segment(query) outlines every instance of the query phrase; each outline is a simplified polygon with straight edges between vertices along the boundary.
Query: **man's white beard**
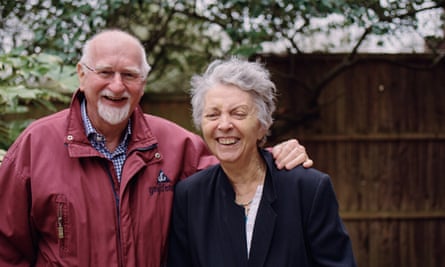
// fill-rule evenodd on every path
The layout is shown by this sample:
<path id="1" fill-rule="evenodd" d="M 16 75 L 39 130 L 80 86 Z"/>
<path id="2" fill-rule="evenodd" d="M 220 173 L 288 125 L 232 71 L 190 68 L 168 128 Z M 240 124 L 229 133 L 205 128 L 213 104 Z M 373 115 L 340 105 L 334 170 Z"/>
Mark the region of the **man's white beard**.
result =
<path id="1" fill-rule="evenodd" d="M 128 103 L 123 107 L 121 108 L 111 107 L 102 103 L 101 101 L 98 101 L 98 112 L 101 118 L 105 120 L 107 122 L 113 125 L 119 124 L 128 118 L 130 110 L 130 103 Z"/>

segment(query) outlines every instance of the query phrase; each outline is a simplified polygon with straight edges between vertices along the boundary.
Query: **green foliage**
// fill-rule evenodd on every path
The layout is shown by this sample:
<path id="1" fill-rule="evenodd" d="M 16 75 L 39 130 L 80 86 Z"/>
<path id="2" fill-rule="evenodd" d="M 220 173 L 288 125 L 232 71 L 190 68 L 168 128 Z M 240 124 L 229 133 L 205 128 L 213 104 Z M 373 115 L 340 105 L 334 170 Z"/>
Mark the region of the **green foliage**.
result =
<path id="1" fill-rule="evenodd" d="M 42 54 L 36 54 L 29 56 L 20 55 L 17 51 L 12 53 L 0 55 L 0 114 L 5 117 L 29 112 L 30 106 L 36 106 L 44 110 L 52 112 L 56 111 L 55 102 L 62 103 L 68 103 L 70 99 L 67 93 L 71 94 L 76 87 L 77 83 L 75 76 L 73 76 L 74 67 L 64 67 L 63 62 L 59 57 Z M 0 120 L 0 148 L 6 148 L 29 123 L 31 120 L 26 119 L 17 121 Z"/>
<path id="2" fill-rule="evenodd" d="M 1 27 L 4 31 L 0 33 L 0 37 L 14 36 L 14 47 L 20 47 L 25 50 L 30 54 L 44 52 L 50 54 L 56 54 L 64 60 L 73 64 L 77 59 L 81 46 L 81 41 L 86 39 L 91 28 L 98 28 L 106 26 L 102 17 L 109 15 L 106 12 L 108 8 L 113 9 L 106 2 L 102 3 L 102 7 L 97 9 L 86 1 L 59 1 L 38 0 L 34 1 L 5 1 L 8 3 L 4 8 L 0 7 L 2 15 Z"/>
<path id="3" fill-rule="evenodd" d="M 40 0 L 10 1 L 0 0 L 0 52 L 4 54 L 0 56 L 0 113 L 26 112 L 28 105 L 39 105 L 50 110 L 55 108 L 51 104 L 54 99 L 66 101 L 62 93 L 76 88 L 76 78 L 71 75 L 80 56 L 83 43 L 95 33 L 105 28 L 120 28 L 136 35 L 145 47 L 149 63 L 154 67 L 148 78 L 147 91 L 182 91 L 187 89 L 191 75 L 200 71 L 213 59 L 230 55 L 251 56 L 264 51 L 264 43 L 280 41 L 285 44 L 288 53 L 305 53 L 305 40 L 316 34 L 326 37 L 337 30 L 355 28 L 362 36 L 348 36 L 343 39 L 352 44 L 351 54 L 354 54 L 368 36 L 394 34 L 401 29 L 419 30 L 418 14 L 426 10 L 442 10 L 445 6 L 445 0 L 390 0 L 386 1 L 372 0 L 224 0 L 213 1 L 197 0 L 89 0 Z M 328 42 L 324 49 L 328 52 L 338 46 L 345 46 L 344 42 Z M 443 40 L 443 36 L 425 36 L 431 43 L 440 44 Z M 0 125 L 0 137 L 3 141 L 5 125 Z M 319 23 L 323 18 L 334 18 L 327 23 Z M 379 39 L 376 44 L 383 45 L 385 40 Z"/>
<path id="4" fill-rule="evenodd" d="M 210 30 L 211 25 L 207 23 L 199 16 L 190 15 L 193 10 L 193 1 L 125 1 L 99 0 L 94 2 L 81 0 L 73 1 L 55 1 L 37 0 L 32 3 L 18 1 L 13 8 L 5 7 L 2 13 L 5 19 L 0 24 L 0 38 L 14 36 L 14 47 L 22 47 L 27 54 L 31 54 L 42 51 L 46 53 L 57 55 L 66 62 L 75 65 L 79 59 L 83 42 L 97 32 L 105 28 L 118 28 L 131 32 L 141 40 L 147 52 L 149 62 L 153 67 L 149 77 L 149 91 L 182 91 L 193 73 L 200 72 L 205 64 L 213 57 L 223 55 L 220 34 Z M 22 27 L 6 28 L 8 22 L 20 21 Z M 34 38 L 26 38 L 22 32 L 31 32 Z M 175 73 L 176 77 L 172 81 L 170 73 Z"/>
<path id="5" fill-rule="evenodd" d="M 55 110 L 50 101 L 58 101 L 67 102 L 70 98 L 62 93 L 71 93 L 77 86 L 77 78 L 74 76 L 75 70 L 73 66 L 64 66 L 62 60 L 58 57 L 45 54 L 35 54 L 28 56 L 13 53 L 0 55 L 0 104 L 1 102 L 0 111 L 3 114 L 13 114 L 27 111 L 27 105 L 34 101 L 51 110 Z"/>
<path id="6" fill-rule="evenodd" d="M 149 88 L 155 91 L 177 91 L 169 80 L 161 81 L 172 72 L 177 73 L 183 82 L 192 74 L 202 69 L 210 59 L 227 55 L 238 54 L 248 56 L 262 51 L 264 42 L 285 41 L 289 53 L 301 53 L 305 51 L 304 40 L 315 33 L 328 34 L 334 30 L 350 27 L 363 30 L 364 35 L 347 41 L 361 43 L 366 35 L 379 35 L 392 34 L 398 29 L 407 27 L 416 30 L 418 26 L 418 13 L 430 9 L 442 9 L 445 5 L 445 0 L 413 0 L 391 1 L 367 0 L 279 0 L 275 1 L 259 0 L 238 0 L 202 1 L 176 0 L 163 1 L 133 0 L 98 0 L 93 2 L 85 0 L 66 1 L 33 0 L 35 1 L 7 1 L 0 9 L 2 17 L 0 21 L 0 39 L 12 36 L 14 47 L 22 47 L 30 54 L 42 52 L 58 55 L 66 62 L 75 64 L 79 58 L 83 42 L 93 34 L 104 28 L 116 27 L 132 32 L 140 38 L 148 53 L 149 61 L 154 67 L 149 81 L 156 81 L 157 88 Z M 326 24 L 318 24 L 317 20 L 334 16 L 336 19 Z M 334 42 L 326 47 L 335 48 Z M 20 26 L 10 27 L 18 22 Z M 0 51 L 6 50 L 0 46 Z"/>
<path id="7" fill-rule="evenodd" d="M 118 27 L 134 34 L 141 40 L 147 52 L 148 60 L 154 69 L 149 76 L 147 91 L 179 92 L 188 89 L 188 82 L 192 74 L 199 72 L 213 57 L 225 55 L 221 45 L 220 32 L 211 31 L 212 25 L 196 13 L 192 13 L 194 9 L 192 1 L 140 1 L 137 3 L 131 2 L 120 6 L 110 13 L 105 19 L 108 28 Z"/>
<path id="8" fill-rule="evenodd" d="M 441 9 L 445 6 L 445 1 L 412 0 L 394 1 L 364 0 L 325 0 L 321 1 L 309 0 L 287 0 L 271 1 L 226 0 L 222 1 L 213 1 L 209 6 L 206 16 L 220 25 L 224 25 L 225 31 L 233 42 L 230 52 L 246 51 L 261 52 L 262 48 L 258 44 L 273 41 L 286 41 L 288 53 L 302 53 L 305 49 L 303 40 L 309 38 L 315 33 L 320 33 L 328 36 L 332 30 L 353 28 L 359 32 L 363 32 L 362 36 L 347 40 L 356 46 L 360 46 L 364 39 L 371 34 L 378 36 L 393 34 L 398 30 L 409 28 L 416 31 L 418 23 L 418 14 L 426 10 Z M 327 17 L 335 18 L 328 23 L 321 24 L 316 22 Z M 335 47 L 329 44 L 325 47 Z M 338 45 L 344 45 L 341 41 Z"/>

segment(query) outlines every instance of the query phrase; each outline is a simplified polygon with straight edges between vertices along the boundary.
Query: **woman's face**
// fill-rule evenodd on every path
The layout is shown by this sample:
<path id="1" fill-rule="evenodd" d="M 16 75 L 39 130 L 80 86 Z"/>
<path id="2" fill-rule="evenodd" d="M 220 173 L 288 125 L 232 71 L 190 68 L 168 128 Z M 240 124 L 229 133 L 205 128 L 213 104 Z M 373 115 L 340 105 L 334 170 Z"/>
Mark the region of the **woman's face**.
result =
<path id="1" fill-rule="evenodd" d="M 204 99 L 204 108 L 201 127 L 204 139 L 212 153 L 217 157 L 222 164 L 227 163 L 235 163 L 241 166 L 245 166 L 255 153 L 257 153 L 257 142 L 262 139 L 266 131 L 260 124 L 257 111 L 252 98 L 250 94 L 240 89 L 235 86 L 219 84 L 208 90 Z"/>

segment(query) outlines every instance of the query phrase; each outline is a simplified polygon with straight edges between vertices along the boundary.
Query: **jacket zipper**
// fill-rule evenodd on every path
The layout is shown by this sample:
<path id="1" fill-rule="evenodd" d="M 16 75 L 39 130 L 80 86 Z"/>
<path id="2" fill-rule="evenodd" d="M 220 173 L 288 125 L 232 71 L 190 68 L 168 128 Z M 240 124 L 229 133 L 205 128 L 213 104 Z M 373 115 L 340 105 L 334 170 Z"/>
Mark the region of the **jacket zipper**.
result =
<path id="1" fill-rule="evenodd" d="M 65 206 L 64 206 L 66 203 L 62 201 L 58 202 L 57 203 L 57 237 L 59 241 L 59 252 L 61 257 L 65 257 L 67 254 L 67 249 L 66 245 L 69 245 L 66 241 L 66 231 L 65 227 L 66 219 L 64 211 Z"/>
<path id="2" fill-rule="evenodd" d="M 120 211 L 119 205 L 120 201 L 119 197 L 118 192 L 116 192 L 114 184 L 113 176 L 108 165 L 108 162 L 105 162 L 104 166 L 109 177 L 113 193 L 115 198 L 117 217 L 117 227 L 118 253 L 118 257 L 119 265 L 123 267 L 124 265 L 123 258 L 124 260 L 122 247 L 121 232 Z M 147 151 L 155 149 L 157 146 L 157 144 L 154 144 L 147 147 L 135 149 L 138 151 Z M 130 154 L 131 153 L 127 151 L 127 158 Z"/>
<path id="3" fill-rule="evenodd" d="M 108 165 L 108 162 L 105 162 L 104 166 L 109 177 L 113 194 L 115 199 L 117 220 L 117 232 L 116 230 L 117 238 L 117 243 L 118 258 L 119 266 L 124 266 L 123 259 L 123 255 L 121 235 L 120 230 L 121 232 L 120 218 L 120 214 L 119 201 L 120 203 L 118 192 L 116 192 L 113 179 L 113 176 Z"/>
<path id="4" fill-rule="evenodd" d="M 63 207 L 62 203 L 59 203 L 58 207 L 57 220 L 57 226 L 58 240 L 59 238 L 61 242 L 63 242 L 64 236 L 63 218 Z"/>

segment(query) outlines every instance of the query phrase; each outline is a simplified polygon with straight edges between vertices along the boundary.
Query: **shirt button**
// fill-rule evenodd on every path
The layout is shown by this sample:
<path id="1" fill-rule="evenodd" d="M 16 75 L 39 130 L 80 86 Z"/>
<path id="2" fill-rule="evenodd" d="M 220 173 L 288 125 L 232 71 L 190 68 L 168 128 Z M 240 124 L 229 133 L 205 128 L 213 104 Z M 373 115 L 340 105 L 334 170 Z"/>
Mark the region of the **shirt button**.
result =
<path id="1" fill-rule="evenodd" d="M 155 158 L 158 159 L 162 156 L 161 155 L 158 151 L 156 154 L 155 152 Z"/>

